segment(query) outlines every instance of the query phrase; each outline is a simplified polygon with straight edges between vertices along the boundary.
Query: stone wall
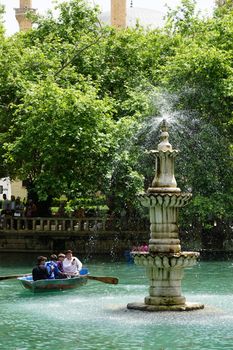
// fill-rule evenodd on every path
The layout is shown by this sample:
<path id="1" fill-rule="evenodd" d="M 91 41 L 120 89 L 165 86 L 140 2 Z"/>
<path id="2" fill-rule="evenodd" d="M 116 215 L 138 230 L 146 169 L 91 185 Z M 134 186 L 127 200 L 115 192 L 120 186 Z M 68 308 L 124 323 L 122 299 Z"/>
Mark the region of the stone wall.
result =
<path id="1" fill-rule="evenodd" d="M 4 231 L 0 231 L 0 252 L 29 252 L 34 253 L 56 252 L 58 253 L 70 249 L 86 256 L 91 255 L 106 255 L 110 254 L 115 255 L 123 255 L 125 251 L 131 249 L 132 245 L 139 244 L 144 241 L 148 241 L 150 233 L 142 231 L 100 231 L 102 230 L 94 232 L 61 232 L 57 231 L 51 232 L 42 231 L 44 232 L 30 231 L 32 232 Z"/>

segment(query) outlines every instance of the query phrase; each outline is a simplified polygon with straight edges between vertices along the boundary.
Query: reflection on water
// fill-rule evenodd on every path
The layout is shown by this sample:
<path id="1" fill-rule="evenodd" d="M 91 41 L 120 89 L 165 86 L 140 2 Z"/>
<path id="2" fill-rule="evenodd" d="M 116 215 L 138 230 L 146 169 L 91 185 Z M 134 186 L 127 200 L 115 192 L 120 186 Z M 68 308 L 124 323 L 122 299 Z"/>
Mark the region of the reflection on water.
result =
<path id="1" fill-rule="evenodd" d="M 232 333 L 233 321 L 233 299 L 232 295 L 233 281 L 233 262 L 202 262 L 197 266 L 186 270 L 183 282 L 183 293 L 189 302 L 200 302 L 205 304 L 205 309 L 193 312 L 175 313 L 168 312 L 162 313 L 145 313 L 125 309 L 128 302 L 141 302 L 147 294 L 148 284 L 144 269 L 136 266 L 123 263 L 93 262 L 87 265 L 92 275 L 118 276 L 120 280 L 119 285 L 110 285 L 89 280 L 87 285 L 75 290 L 70 291 L 38 294 L 34 295 L 29 291 L 23 289 L 17 280 L 8 280 L 0 282 L 0 308 L 1 312 L 0 325 L 0 350 L 33 350 L 41 349 L 46 350 L 113 349 L 156 349 L 161 350 L 208 349 L 232 349 L 233 337 Z M 18 257 L 17 266 L 1 263 L 0 274 L 24 273 L 30 271 L 31 267 L 29 261 L 22 262 Z"/>

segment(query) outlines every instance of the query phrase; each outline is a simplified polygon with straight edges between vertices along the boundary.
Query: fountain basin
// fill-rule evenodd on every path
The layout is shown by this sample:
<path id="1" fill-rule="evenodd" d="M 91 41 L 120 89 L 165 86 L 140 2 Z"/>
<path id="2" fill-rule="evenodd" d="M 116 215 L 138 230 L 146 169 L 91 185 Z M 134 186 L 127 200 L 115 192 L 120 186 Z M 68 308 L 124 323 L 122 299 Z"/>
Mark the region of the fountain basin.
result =
<path id="1" fill-rule="evenodd" d="M 192 193 L 184 193 L 176 192 L 178 193 L 172 193 L 172 189 L 170 188 L 148 188 L 148 193 L 142 194 L 139 195 L 138 198 L 140 202 L 144 207 L 148 207 L 149 208 L 158 206 L 169 207 L 183 207 L 188 204 L 192 197 Z M 174 189 L 174 192 L 176 190 L 178 189 Z"/>
<path id="2" fill-rule="evenodd" d="M 149 305 L 142 303 L 130 303 L 126 305 L 129 310 L 134 310 L 151 312 L 174 311 L 192 311 L 197 310 L 204 309 L 204 304 L 198 303 L 187 303 L 179 305 Z"/>
<path id="3" fill-rule="evenodd" d="M 197 259 L 200 255 L 200 253 L 198 252 L 182 252 L 167 254 L 168 253 L 164 254 L 163 253 L 159 254 L 154 254 L 150 252 L 133 252 L 131 253 L 134 259 L 134 261 L 136 265 L 147 266 L 147 267 L 152 266 L 165 269 L 190 267 L 195 265 Z"/>

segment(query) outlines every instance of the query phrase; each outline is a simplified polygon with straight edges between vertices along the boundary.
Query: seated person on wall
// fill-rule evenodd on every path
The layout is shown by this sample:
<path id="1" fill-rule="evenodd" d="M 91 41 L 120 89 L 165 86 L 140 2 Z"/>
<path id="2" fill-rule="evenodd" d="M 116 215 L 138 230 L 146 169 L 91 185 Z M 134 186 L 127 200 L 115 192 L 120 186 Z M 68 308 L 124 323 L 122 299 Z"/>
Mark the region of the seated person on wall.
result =
<path id="1" fill-rule="evenodd" d="M 15 211 L 14 216 L 17 217 L 22 217 L 24 214 L 24 205 L 21 201 L 20 197 L 17 197 L 15 201 Z"/>
<path id="2" fill-rule="evenodd" d="M 37 215 L 37 207 L 35 203 L 34 203 L 32 199 L 29 199 L 26 205 L 25 216 L 28 217 L 36 217 Z"/>
<path id="3" fill-rule="evenodd" d="M 85 217 L 85 211 L 83 207 L 78 207 L 78 208 L 74 210 L 73 215 L 75 217 L 79 219 L 84 219 Z M 79 220 L 78 222 L 80 226 L 80 229 L 83 230 L 84 230 L 84 226 L 85 222 L 84 220 Z"/>
<path id="4" fill-rule="evenodd" d="M 10 229 L 11 227 L 11 215 L 12 217 L 11 205 L 9 201 L 6 205 L 6 209 L 2 211 L 1 216 L 1 220 L 3 224 L 4 221 L 5 219 L 5 226 Z"/>
<path id="5" fill-rule="evenodd" d="M 7 204 L 4 214 L 7 218 L 8 217 L 12 216 L 11 205 L 12 204 L 8 203 Z"/>
<path id="6" fill-rule="evenodd" d="M 47 278 L 52 279 L 64 278 L 65 274 L 60 271 L 58 267 L 57 260 L 57 255 L 53 254 L 50 257 L 50 261 L 47 262 L 46 261 L 45 266 L 47 269 L 49 277 Z"/>
<path id="7" fill-rule="evenodd" d="M 14 216 L 15 210 L 16 200 L 14 195 L 11 195 L 11 201 L 10 199 L 11 209 L 11 215 Z"/>
<path id="8" fill-rule="evenodd" d="M 46 267 L 45 268 L 45 263 L 47 259 L 47 258 L 43 256 L 39 256 L 37 259 L 37 265 L 33 268 L 32 273 L 33 281 L 41 280 L 46 279 L 50 278 L 49 277 L 48 271 Z"/>
<path id="9" fill-rule="evenodd" d="M 72 255 L 72 251 L 70 250 L 68 250 L 65 255 L 66 256 L 63 262 L 63 266 L 64 272 L 68 276 L 77 276 L 82 268 L 82 264 L 80 260 Z"/>
<path id="10" fill-rule="evenodd" d="M 32 199 L 29 199 L 27 203 L 26 202 L 25 217 L 30 218 L 36 217 L 37 215 L 37 207 L 35 203 L 34 203 Z M 33 228 L 33 224 L 32 220 L 29 220 L 28 223 L 28 229 L 32 230 L 31 229 Z"/>
<path id="11" fill-rule="evenodd" d="M 81 218 L 85 218 L 85 211 L 83 207 L 79 207 L 76 209 L 75 210 L 73 214 L 74 217 Z"/>
<path id="12" fill-rule="evenodd" d="M 6 194 L 4 192 L 3 196 L 1 215 L 5 215 L 6 213 L 7 208 L 9 211 L 10 209 L 10 203 L 8 199 L 7 198 Z"/>
<path id="13" fill-rule="evenodd" d="M 59 206 L 59 208 L 55 215 L 57 217 L 62 217 L 60 218 L 67 217 L 67 212 L 66 214 L 65 207 L 66 203 L 65 202 L 61 202 Z"/>

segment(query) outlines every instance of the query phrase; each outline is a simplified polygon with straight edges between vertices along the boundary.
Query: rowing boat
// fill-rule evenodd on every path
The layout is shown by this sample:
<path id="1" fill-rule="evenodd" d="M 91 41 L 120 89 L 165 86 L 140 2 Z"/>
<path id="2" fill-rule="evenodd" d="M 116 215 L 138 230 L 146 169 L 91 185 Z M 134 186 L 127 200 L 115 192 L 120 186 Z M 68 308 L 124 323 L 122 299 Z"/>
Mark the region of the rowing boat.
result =
<path id="1" fill-rule="evenodd" d="M 32 275 L 29 275 L 17 278 L 21 283 L 23 287 L 35 293 L 36 292 L 60 291 L 64 290 L 77 288 L 86 284 L 87 282 L 87 273 L 85 270 L 85 274 L 83 273 L 78 276 L 72 277 L 73 278 L 55 279 L 46 279 L 34 281 L 33 282 Z"/>
<path id="2" fill-rule="evenodd" d="M 24 288 L 28 289 L 33 292 L 54 291 L 59 291 L 63 290 L 72 289 L 85 285 L 87 282 L 87 278 L 84 276 L 79 276 L 70 278 L 62 279 L 49 279 L 33 281 L 32 276 L 26 276 L 24 277 L 19 277 L 18 280 L 20 281 Z"/>

